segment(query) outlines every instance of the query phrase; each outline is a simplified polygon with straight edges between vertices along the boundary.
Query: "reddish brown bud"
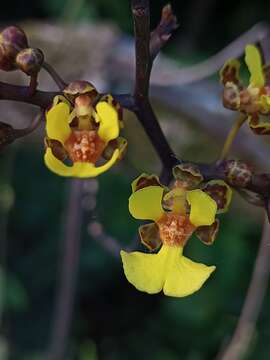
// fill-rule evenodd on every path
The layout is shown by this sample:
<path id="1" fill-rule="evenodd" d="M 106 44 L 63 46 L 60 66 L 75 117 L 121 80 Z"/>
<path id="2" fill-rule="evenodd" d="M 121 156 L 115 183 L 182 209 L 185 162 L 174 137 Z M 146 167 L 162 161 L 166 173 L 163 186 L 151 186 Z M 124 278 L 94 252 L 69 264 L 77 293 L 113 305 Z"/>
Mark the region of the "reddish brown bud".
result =
<path id="1" fill-rule="evenodd" d="M 229 184 L 233 186 L 240 187 L 245 187 L 250 181 L 253 173 L 251 168 L 249 165 L 242 161 L 234 160 L 229 160 L 224 163 L 224 168 L 227 179 Z"/>
<path id="2" fill-rule="evenodd" d="M 0 34 L 0 69 L 7 71 L 11 71 L 16 69 L 15 59 L 18 53 L 24 48 L 28 47 L 28 43 L 27 38 L 23 30 L 15 26 L 11 26 L 4 29 Z"/>
<path id="3" fill-rule="evenodd" d="M 25 73 L 30 76 L 37 74 L 39 72 L 42 65 L 44 61 L 44 57 L 43 53 L 40 49 L 28 48 L 27 48 L 22 50 L 17 54 L 16 59 L 16 63 L 18 68 Z"/>
<path id="4" fill-rule="evenodd" d="M 15 132 L 16 132 L 12 126 L 3 122 L 0 122 L 0 150 L 1 150 L 7 145 L 11 143 L 16 139 L 16 135 Z"/>

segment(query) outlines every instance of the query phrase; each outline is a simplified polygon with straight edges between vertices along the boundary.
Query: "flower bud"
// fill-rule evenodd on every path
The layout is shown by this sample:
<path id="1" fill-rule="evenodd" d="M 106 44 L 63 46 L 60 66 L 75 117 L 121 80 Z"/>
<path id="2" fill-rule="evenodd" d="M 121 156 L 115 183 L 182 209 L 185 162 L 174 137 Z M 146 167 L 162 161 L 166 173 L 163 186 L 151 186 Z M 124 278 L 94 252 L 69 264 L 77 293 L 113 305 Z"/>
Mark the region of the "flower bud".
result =
<path id="1" fill-rule="evenodd" d="M 3 122 L 0 122 L 0 150 L 1 150 L 7 145 L 13 142 L 16 138 L 16 136 L 14 128 L 10 125 Z"/>
<path id="2" fill-rule="evenodd" d="M 24 48 L 28 47 L 28 43 L 27 38 L 23 30 L 15 26 L 11 26 L 4 29 L 0 34 L 0 69 L 6 71 L 11 71 L 16 69 L 15 59 L 18 53 Z"/>
<path id="3" fill-rule="evenodd" d="M 238 187 L 245 187 L 250 181 L 253 173 L 252 169 L 249 165 L 242 161 L 236 160 L 228 160 L 223 164 L 225 174 L 230 185 Z"/>
<path id="4" fill-rule="evenodd" d="M 22 50 L 17 54 L 16 59 L 16 64 L 19 69 L 25 73 L 30 76 L 37 74 L 39 72 L 42 65 L 44 61 L 44 57 L 43 53 L 40 49 L 34 48 L 27 48 Z"/>

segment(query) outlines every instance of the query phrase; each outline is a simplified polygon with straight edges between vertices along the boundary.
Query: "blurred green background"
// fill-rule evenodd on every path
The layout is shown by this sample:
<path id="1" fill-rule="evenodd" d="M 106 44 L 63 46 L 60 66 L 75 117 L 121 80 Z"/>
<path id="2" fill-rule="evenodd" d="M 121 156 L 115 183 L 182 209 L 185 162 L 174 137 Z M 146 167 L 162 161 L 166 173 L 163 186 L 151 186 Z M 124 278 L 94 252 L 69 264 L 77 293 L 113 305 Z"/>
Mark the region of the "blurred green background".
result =
<path id="1" fill-rule="evenodd" d="M 135 359 L 172 360 L 204 360 L 213 359 L 232 333 L 239 315 L 250 278 L 259 240 L 263 215 L 262 210 L 249 207 L 236 195 L 230 212 L 222 216 L 220 233 L 216 242 L 212 247 L 206 247 L 194 238 L 189 243 L 185 253 L 194 260 L 217 265 L 217 270 L 201 291 L 188 298 L 180 299 L 167 298 L 162 295 L 151 296 L 138 292 L 124 278 L 120 258 L 114 256 L 98 241 L 89 235 L 88 225 L 91 220 L 101 223 L 109 237 L 117 239 L 120 247 L 140 248 L 139 244 L 133 242 L 139 224 L 127 212 L 127 201 L 130 191 L 130 182 L 141 171 L 149 172 L 158 170 L 157 160 L 147 139 L 139 134 L 141 130 L 132 120 L 126 131 L 130 145 L 130 152 L 125 160 L 112 171 L 101 176 L 97 182 L 89 181 L 90 189 L 98 186 L 96 197 L 90 196 L 90 205 L 84 207 L 80 263 L 75 299 L 74 312 L 67 359 L 86 360 L 96 359 L 115 360 Z M 63 249 L 62 245 L 66 210 L 70 181 L 55 176 L 46 169 L 43 163 L 42 132 L 34 140 L 30 138 L 12 145 L 0 154 L 0 231 L 1 249 L 0 294 L 1 326 L 0 359 L 22 360 L 41 359 L 49 344 L 56 292 L 58 288 L 58 271 Z M 164 52 L 178 61 L 193 62 L 217 51 L 259 21 L 270 19 L 270 3 L 266 1 L 233 1 L 194 0 L 187 2 L 171 1 L 181 26 Z M 1 26 L 28 21 L 71 24 L 109 22 L 120 28 L 123 33 L 132 34 L 132 21 L 128 0 L 109 1 L 105 0 L 78 1 L 60 0 L 15 1 L 2 3 L 0 16 Z M 190 141 L 181 148 L 186 158 L 208 161 L 212 160 L 220 142 L 205 133 L 201 134 L 193 124 L 187 124 Z M 269 360 L 270 315 L 268 309 L 270 294 L 268 290 L 248 359 Z M 153 25 L 158 22 L 161 7 L 167 2 L 151 1 L 152 21 Z M 161 121 L 169 111 L 159 110 Z M 86 205 L 89 198 L 89 191 L 85 190 L 84 197 Z"/>

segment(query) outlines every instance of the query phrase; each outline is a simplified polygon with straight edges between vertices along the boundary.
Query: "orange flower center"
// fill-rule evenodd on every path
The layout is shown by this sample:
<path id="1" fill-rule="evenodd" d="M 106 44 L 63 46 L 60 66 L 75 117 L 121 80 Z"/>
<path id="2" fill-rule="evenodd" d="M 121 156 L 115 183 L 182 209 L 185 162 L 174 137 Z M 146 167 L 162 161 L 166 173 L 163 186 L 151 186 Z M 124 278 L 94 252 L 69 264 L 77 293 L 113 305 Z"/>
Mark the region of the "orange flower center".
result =
<path id="1" fill-rule="evenodd" d="M 96 131 L 92 130 L 88 131 L 89 130 L 73 130 L 69 138 L 65 143 L 65 147 L 69 155 L 70 159 L 74 162 L 85 162 L 96 163 L 99 158 L 100 158 L 103 151 L 105 147 L 105 143 L 98 135 Z"/>
<path id="2" fill-rule="evenodd" d="M 171 246 L 180 246 L 178 245 L 184 246 L 186 242 L 191 235 L 195 228 L 190 222 L 189 217 L 172 212 L 170 213 L 166 213 L 159 219 L 157 223 L 159 227 L 160 237 L 164 244 Z"/>

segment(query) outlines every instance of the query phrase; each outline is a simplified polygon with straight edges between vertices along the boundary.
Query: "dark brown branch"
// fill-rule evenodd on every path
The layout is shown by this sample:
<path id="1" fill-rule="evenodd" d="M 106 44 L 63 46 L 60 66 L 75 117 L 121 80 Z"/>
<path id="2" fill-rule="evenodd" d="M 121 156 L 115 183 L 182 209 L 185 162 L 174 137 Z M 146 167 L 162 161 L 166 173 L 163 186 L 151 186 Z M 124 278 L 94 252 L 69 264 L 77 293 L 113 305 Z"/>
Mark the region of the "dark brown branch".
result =
<path id="1" fill-rule="evenodd" d="M 61 256 L 63 252 L 62 266 L 60 276 L 59 292 L 56 300 L 55 315 L 52 327 L 51 343 L 47 357 L 47 360 L 62 360 L 66 359 L 66 347 L 71 325 L 75 289 L 77 273 L 79 263 L 80 245 L 80 234 L 82 214 L 81 200 L 82 188 L 82 184 L 80 179 L 72 179 L 70 182 L 70 190 L 65 225 L 63 249 L 61 253 Z"/>
<path id="2" fill-rule="evenodd" d="M 139 105 L 139 109 L 135 112 L 138 118 L 150 140 L 158 155 L 162 162 L 164 168 L 170 173 L 173 166 L 180 162 L 177 160 L 173 151 L 168 143 L 166 138 L 157 120 L 153 110 L 148 100 L 145 101 L 141 101 Z"/>
<path id="3" fill-rule="evenodd" d="M 153 61 L 155 57 L 156 57 L 163 46 L 167 43 L 171 36 L 174 30 L 176 30 L 178 26 L 176 17 L 173 13 L 172 8 L 170 4 L 168 4 L 163 7 L 161 16 L 161 20 L 155 30 L 151 32 L 150 39 L 150 54 Z"/>
<path id="4" fill-rule="evenodd" d="M 136 65 L 135 88 L 134 95 L 135 99 L 146 98 L 148 97 L 149 85 L 151 71 L 152 65 L 152 61 L 150 55 L 150 48 L 149 44 L 150 38 L 150 23 L 149 4 L 149 0 L 132 0 L 132 10 L 134 25 L 135 42 L 136 54 Z"/>
<path id="5" fill-rule="evenodd" d="M 1 150 L 13 142 L 17 139 L 24 137 L 31 133 L 40 125 L 44 115 L 43 111 L 40 111 L 39 113 L 34 119 L 29 126 L 23 129 L 15 129 L 10 125 L 6 123 L 0 122 L 0 150 Z"/>
<path id="6" fill-rule="evenodd" d="M 152 60 L 150 52 L 150 27 L 149 0 L 132 0 L 132 10 L 134 22 L 135 43 L 136 61 L 136 74 L 134 94 L 135 107 L 134 111 L 142 125 L 159 156 L 163 165 L 169 172 L 174 164 L 176 164 L 176 159 L 172 150 L 160 126 L 150 103 L 148 95 L 149 89 L 149 84 L 152 66 Z"/>
<path id="7" fill-rule="evenodd" d="M 256 193 L 260 195 L 263 199 L 267 200 L 270 196 L 270 174 L 252 174 L 250 180 L 246 182 L 240 183 L 239 180 L 232 180 L 229 175 L 226 169 L 228 169 L 228 165 L 231 160 L 225 160 L 217 164 L 196 164 L 200 170 L 200 171 L 203 176 L 205 181 L 213 180 L 215 179 L 219 179 L 223 180 L 233 187 L 237 190 L 245 189 Z M 240 177 L 241 179 L 241 175 L 239 173 Z M 241 163 L 244 164 L 244 162 Z"/>
<path id="8" fill-rule="evenodd" d="M 27 103 L 38 106 L 45 109 L 52 103 L 54 96 L 59 95 L 61 92 L 50 92 L 37 90 L 33 95 L 29 95 L 29 87 L 25 86 L 12 85 L 4 82 L 0 82 L 0 100 L 12 100 Z"/>
<path id="9" fill-rule="evenodd" d="M 264 224 L 264 228 L 260 245 L 248 291 L 246 297 L 237 326 L 231 341 L 226 349 L 222 353 L 219 360 L 238 360 L 243 359 L 249 347 L 256 325 L 266 291 L 268 283 L 270 271 L 270 226 L 268 220 L 266 219 Z"/>

